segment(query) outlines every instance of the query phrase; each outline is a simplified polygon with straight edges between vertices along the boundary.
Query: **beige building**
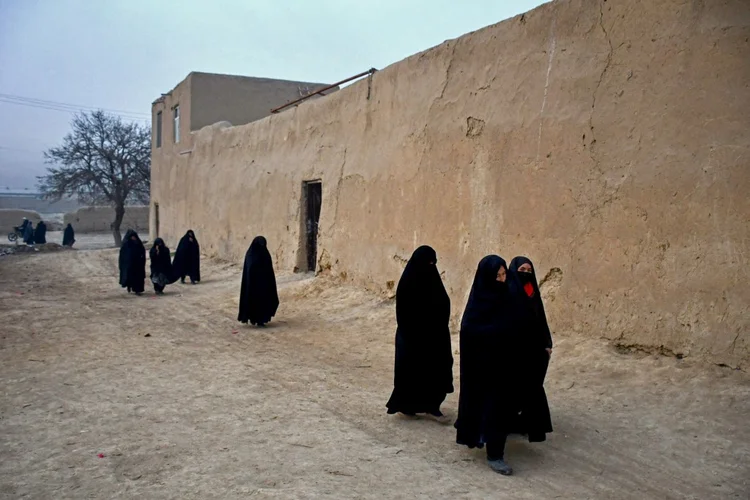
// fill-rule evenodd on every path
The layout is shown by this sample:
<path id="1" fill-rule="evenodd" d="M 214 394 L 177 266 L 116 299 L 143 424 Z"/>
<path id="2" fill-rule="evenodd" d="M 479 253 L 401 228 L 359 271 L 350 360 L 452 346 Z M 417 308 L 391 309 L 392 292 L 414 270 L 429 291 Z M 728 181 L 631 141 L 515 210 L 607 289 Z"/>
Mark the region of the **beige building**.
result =
<path id="1" fill-rule="evenodd" d="M 688 2 L 680 0 L 557 0 L 525 14 L 418 53 L 334 94 L 241 126 L 210 126 L 193 132 L 189 149 L 153 149 L 151 227 L 173 243 L 189 228 L 195 229 L 206 253 L 240 262 L 254 235 L 265 235 L 279 271 L 314 269 L 391 294 L 409 255 L 421 243 L 435 247 L 456 318 L 460 317 L 479 258 L 489 253 L 529 256 L 536 264 L 554 334 L 608 338 L 622 346 L 694 357 L 746 368 L 750 359 L 750 98 L 750 2 Z M 201 126 L 222 117 L 203 118 Z"/>
<path id="2" fill-rule="evenodd" d="M 271 114 L 272 109 L 306 96 L 328 85 L 320 83 L 301 82 L 231 75 L 192 72 L 169 93 L 164 94 L 152 103 L 152 155 L 180 153 L 189 150 L 191 145 L 191 133 L 209 125 L 219 122 L 226 122 L 230 125 L 241 125 L 258 120 Z M 339 89 L 334 88 L 324 93 L 329 94 Z"/>

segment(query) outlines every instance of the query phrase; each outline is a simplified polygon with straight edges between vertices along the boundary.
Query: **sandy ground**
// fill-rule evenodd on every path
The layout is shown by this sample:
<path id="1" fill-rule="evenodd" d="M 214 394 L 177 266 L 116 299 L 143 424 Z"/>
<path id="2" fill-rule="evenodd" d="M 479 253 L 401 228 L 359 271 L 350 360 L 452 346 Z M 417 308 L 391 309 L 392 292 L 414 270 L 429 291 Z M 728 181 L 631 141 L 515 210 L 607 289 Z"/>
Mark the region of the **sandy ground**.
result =
<path id="1" fill-rule="evenodd" d="M 395 304 L 352 287 L 302 275 L 279 277 L 282 304 L 276 321 L 267 329 L 240 326 L 235 320 L 240 268 L 229 264 L 204 262 L 204 282 L 196 286 L 173 284 L 165 297 L 128 295 L 116 285 L 116 250 L 76 251 L 6 257 L 0 261 L 0 307 L 3 323 L 0 345 L 0 496 L 4 498 L 412 498 L 675 498 L 747 498 L 750 486 L 750 376 L 742 372 L 672 358 L 618 353 L 602 342 L 558 336 L 547 385 L 556 432 L 542 445 L 512 439 L 506 454 L 517 475 L 502 477 L 488 470 L 482 453 L 455 445 L 453 427 L 430 420 L 387 416 L 384 405 L 391 391 Z M 443 409 L 455 418 L 458 395 L 451 394 Z"/>
<path id="2" fill-rule="evenodd" d="M 78 250 L 85 250 L 106 249 L 115 247 L 113 237 L 111 233 L 76 233 L 75 236 L 76 241 L 73 247 Z M 48 231 L 46 235 L 46 239 L 48 243 L 62 244 L 63 235 L 63 231 Z M 3 240 L 0 245 L 15 245 Z M 25 244 L 17 242 L 14 244 L 20 246 Z M 148 238 L 147 235 L 143 237 Z"/>
<path id="3" fill-rule="evenodd" d="M 111 233 L 76 233 L 75 237 L 76 241 L 73 248 L 80 250 L 84 250 L 105 249 L 114 247 L 114 239 Z M 57 232 L 47 232 L 47 241 L 54 242 L 60 244 L 62 243 L 63 235 L 63 231 Z M 145 234 L 144 238 L 148 238 Z"/>

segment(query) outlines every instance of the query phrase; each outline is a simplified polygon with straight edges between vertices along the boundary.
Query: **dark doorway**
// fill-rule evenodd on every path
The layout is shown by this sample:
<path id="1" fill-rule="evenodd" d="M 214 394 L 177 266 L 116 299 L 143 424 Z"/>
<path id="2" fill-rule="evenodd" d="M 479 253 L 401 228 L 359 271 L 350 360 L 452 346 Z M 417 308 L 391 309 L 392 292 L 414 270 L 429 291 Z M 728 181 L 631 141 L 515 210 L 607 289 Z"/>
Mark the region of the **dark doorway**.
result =
<path id="1" fill-rule="evenodd" d="M 303 200 L 305 231 L 305 251 L 307 271 L 315 271 L 317 259 L 317 242 L 322 199 L 322 183 L 319 181 L 310 181 L 303 184 Z"/>

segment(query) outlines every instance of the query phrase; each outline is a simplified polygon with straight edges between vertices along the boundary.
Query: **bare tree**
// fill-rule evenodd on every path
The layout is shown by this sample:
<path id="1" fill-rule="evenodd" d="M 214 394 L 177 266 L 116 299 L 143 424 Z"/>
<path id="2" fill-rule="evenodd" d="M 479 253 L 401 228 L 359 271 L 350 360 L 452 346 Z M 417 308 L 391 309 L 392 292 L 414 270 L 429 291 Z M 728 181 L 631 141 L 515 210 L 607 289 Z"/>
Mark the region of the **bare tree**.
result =
<path id="1" fill-rule="evenodd" d="M 118 116 L 99 111 L 77 114 L 72 122 L 72 131 L 64 137 L 62 144 L 45 152 L 46 163 L 51 164 L 46 175 L 38 177 L 40 190 L 47 199 L 59 199 L 66 195 L 77 196 L 82 203 L 111 205 L 115 211 L 115 218 L 111 226 L 116 246 L 121 244 L 120 228 L 125 212 L 125 206 L 129 203 L 148 203 L 150 188 L 150 150 L 151 132 L 147 126 L 124 121 Z"/>

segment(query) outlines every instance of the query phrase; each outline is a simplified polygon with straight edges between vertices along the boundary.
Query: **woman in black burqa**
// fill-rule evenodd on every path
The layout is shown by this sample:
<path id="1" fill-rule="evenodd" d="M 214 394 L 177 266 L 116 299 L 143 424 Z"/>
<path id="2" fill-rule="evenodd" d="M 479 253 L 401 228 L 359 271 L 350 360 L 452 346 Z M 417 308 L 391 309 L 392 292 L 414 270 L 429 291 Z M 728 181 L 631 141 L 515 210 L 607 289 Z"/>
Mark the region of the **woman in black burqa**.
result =
<path id="1" fill-rule="evenodd" d="M 396 308 L 397 328 L 395 342 L 395 360 L 394 389 L 387 405 L 389 415 L 399 412 L 410 416 L 419 413 L 427 413 L 437 417 L 443 416 L 439 408 L 447 394 L 453 392 L 453 360 L 449 325 L 450 301 L 436 266 L 438 256 L 430 246 L 422 246 L 414 251 L 401 276 L 396 293 Z"/>
<path id="2" fill-rule="evenodd" d="M 46 235 L 47 229 L 46 224 L 41 220 L 37 225 L 34 234 L 34 242 L 37 244 L 46 244 Z"/>
<path id="3" fill-rule="evenodd" d="M 72 247 L 75 242 L 75 233 L 73 228 L 71 224 L 69 223 L 64 230 L 63 239 L 62 245 Z"/>
<path id="4" fill-rule="evenodd" d="M 149 252 L 150 266 L 150 278 L 153 284 L 154 290 L 157 295 L 163 295 L 165 286 L 176 281 L 174 274 L 170 257 L 170 250 L 165 244 L 163 238 L 156 238 L 152 247 Z"/>
<path id="5" fill-rule="evenodd" d="M 177 247 L 173 262 L 175 276 L 180 278 L 181 283 L 185 283 L 186 276 L 190 278 L 191 284 L 195 284 L 200 282 L 200 247 L 193 230 L 189 230 L 181 239 Z"/>
<path id="6" fill-rule="evenodd" d="M 546 440 L 546 433 L 553 432 L 547 397 L 543 386 L 550 359 L 553 344 L 532 262 L 527 257 L 515 257 L 511 262 L 509 269 L 509 288 L 513 303 L 514 323 L 518 333 L 517 358 L 519 362 L 519 374 L 524 382 L 522 408 L 521 406 L 517 431 L 528 436 L 529 442 L 541 442 Z"/>
<path id="7" fill-rule="evenodd" d="M 34 245 L 34 235 L 35 233 L 32 221 L 28 221 L 28 223 L 25 227 L 23 231 L 23 241 L 28 245 Z"/>
<path id="8" fill-rule="evenodd" d="M 246 254 L 243 268 L 239 308 L 238 321 L 245 323 L 249 322 L 254 325 L 263 326 L 269 322 L 276 313 L 279 303 L 271 256 L 267 248 L 267 243 L 264 237 L 258 236 L 252 242 Z"/>
<path id="9" fill-rule="evenodd" d="M 145 285 L 145 273 L 146 253 L 145 248 L 138 235 L 134 230 L 130 229 L 126 232 L 120 251 L 119 258 L 120 284 L 123 288 L 127 288 L 128 293 L 133 292 L 140 296 L 143 293 Z"/>
<path id="10" fill-rule="evenodd" d="M 457 443 L 473 448 L 483 448 L 486 444 L 488 462 L 492 469 L 504 475 L 512 475 L 512 469 L 504 462 L 504 450 L 507 434 L 514 430 L 516 417 L 520 406 L 520 392 L 515 360 L 515 339 L 511 308 L 512 304 L 507 283 L 507 263 L 498 255 L 488 255 L 481 260 L 477 269 L 467 305 L 462 318 L 460 336 L 460 389 L 458 418 L 455 424 L 457 431 Z"/>

